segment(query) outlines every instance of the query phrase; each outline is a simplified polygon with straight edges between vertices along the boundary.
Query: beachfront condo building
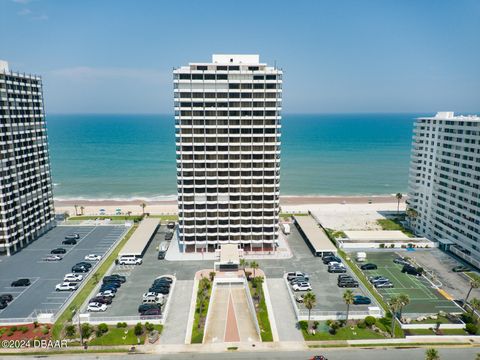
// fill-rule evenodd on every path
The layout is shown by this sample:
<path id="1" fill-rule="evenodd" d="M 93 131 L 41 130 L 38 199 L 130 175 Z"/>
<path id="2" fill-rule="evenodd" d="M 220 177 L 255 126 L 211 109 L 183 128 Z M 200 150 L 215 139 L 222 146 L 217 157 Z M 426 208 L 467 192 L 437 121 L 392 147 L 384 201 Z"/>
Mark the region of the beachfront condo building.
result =
<path id="1" fill-rule="evenodd" d="M 0 255 L 10 255 L 36 239 L 54 225 L 54 211 L 46 127 L 43 104 L 42 81 L 39 76 L 10 71 L 7 62 L 0 60 L 0 139 L 1 155 L 0 172 Z"/>
<path id="2" fill-rule="evenodd" d="M 411 226 L 417 234 L 439 242 L 439 246 L 448 249 L 474 265 L 480 266 L 480 116 L 459 116 L 451 112 L 439 112 L 433 117 L 423 117 L 417 119 L 414 126 L 409 183 L 408 215 Z"/>
<path id="3" fill-rule="evenodd" d="M 280 168 L 280 142 L 282 91 L 282 71 L 260 62 L 258 55 L 213 55 L 211 63 L 193 63 L 173 70 L 179 222 L 178 238 L 185 251 L 212 251 L 222 244 L 232 243 L 240 245 L 245 251 L 272 250 L 278 237 Z"/>

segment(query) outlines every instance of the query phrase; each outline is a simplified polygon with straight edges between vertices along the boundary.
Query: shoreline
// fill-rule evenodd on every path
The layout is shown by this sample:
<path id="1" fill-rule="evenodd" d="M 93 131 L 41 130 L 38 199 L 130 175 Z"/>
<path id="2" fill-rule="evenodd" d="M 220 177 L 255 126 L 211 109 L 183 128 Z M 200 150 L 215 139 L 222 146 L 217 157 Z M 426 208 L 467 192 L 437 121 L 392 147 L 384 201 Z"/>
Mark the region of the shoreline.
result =
<path id="1" fill-rule="evenodd" d="M 349 195 L 345 196 L 333 195 L 307 195 L 303 196 L 291 195 L 286 195 L 284 196 L 280 196 L 280 205 L 287 205 L 321 204 L 363 204 L 372 201 L 372 203 L 388 203 L 397 202 L 395 195 Z M 55 206 L 62 207 L 78 205 L 79 206 L 103 206 L 140 205 L 143 201 L 147 206 L 152 205 L 176 205 L 176 199 L 154 200 L 146 200 L 141 198 L 135 199 L 80 199 L 54 199 Z M 404 195 L 401 201 L 402 204 L 405 201 L 406 195 Z"/>

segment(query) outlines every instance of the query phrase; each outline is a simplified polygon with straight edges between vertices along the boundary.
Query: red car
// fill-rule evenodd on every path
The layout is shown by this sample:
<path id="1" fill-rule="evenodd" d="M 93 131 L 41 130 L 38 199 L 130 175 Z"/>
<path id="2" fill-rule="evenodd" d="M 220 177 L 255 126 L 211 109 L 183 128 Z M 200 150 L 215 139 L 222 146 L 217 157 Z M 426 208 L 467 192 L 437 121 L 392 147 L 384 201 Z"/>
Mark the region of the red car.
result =
<path id="1" fill-rule="evenodd" d="M 310 360 L 328 360 L 325 356 L 321 355 L 318 355 L 311 357 Z"/>

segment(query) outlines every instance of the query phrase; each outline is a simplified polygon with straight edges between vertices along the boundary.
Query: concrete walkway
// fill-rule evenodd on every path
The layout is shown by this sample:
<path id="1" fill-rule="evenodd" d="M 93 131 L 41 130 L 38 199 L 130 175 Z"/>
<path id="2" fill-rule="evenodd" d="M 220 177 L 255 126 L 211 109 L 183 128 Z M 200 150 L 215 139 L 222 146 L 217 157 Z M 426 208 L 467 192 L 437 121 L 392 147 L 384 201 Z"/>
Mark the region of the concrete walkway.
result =
<path id="1" fill-rule="evenodd" d="M 193 288 L 194 280 L 177 280 L 174 291 L 170 300 L 171 304 L 169 312 L 161 338 L 161 344 L 184 344 L 187 327 L 189 311 Z"/>
<path id="2" fill-rule="evenodd" d="M 303 341 L 303 337 L 300 331 L 296 328 L 297 324 L 296 317 L 291 302 L 290 298 L 283 279 L 276 278 L 272 279 L 267 279 L 267 285 L 270 296 L 275 301 L 271 301 L 273 309 L 275 321 L 277 325 L 278 336 L 280 341 Z"/>

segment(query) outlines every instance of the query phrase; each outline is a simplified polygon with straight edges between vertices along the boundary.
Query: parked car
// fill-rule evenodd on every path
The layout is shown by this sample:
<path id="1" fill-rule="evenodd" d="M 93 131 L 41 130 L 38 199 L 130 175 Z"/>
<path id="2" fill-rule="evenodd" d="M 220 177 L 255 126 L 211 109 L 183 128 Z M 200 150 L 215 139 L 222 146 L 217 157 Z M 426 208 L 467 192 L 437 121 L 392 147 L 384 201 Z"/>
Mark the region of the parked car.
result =
<path id="1" fill-rule="evenodd" d="M 66 245 L 76 245 L 77 243 L 78 242 L 74 239 L 67 239 L 61 242 L 63 243 L 61 244 Z"/>
<path id="2" fill-rule="evenodd" d="M 460 265 L 461 266 L 457 266 L 453 268 L 452 269 L 453 272 L 464 272 L 471 271 L 471 269 L 470 268 L 466 266 Z"/>
<path id="3" fill-rule="evenodd" d="M 141 265 L 142 263 L 142 259 L 140 258 L 120 258 L 118 263 L 121 265 Z"/>
<path id="4" fill-rule="evenodd" d="M 351 275 L 347 274 L 339 274 L 337 278 L 337 281 L 340 281 L 342 279 L 353 279 L 353 277 Z"/>
<path id="5" fill-rule="evenodd" d="M 101 293 L 103 291 L 110 290 L 114 292 L 117 292 L 118 288 L 115 284 L 103 284 L 100 288 Z"/>
<path id="6" fill-rule="evenodd" d="M 303 303 L 304 301 L 304 295 L 302 294 L 298 295 L 295 296 L 295 301 L 298 303 Z"/>
<path id="7" fill-rule="evenodd" d="M 293 285 L 297 283 L 306 282 L 310 281 L 309 280 L 309 279 L 302 277 L 297 277 L 299 278 L 295 278 L 290 281 L 290 284 Z"/>
<path id="8" fill-rule="evenodd" d="M 402 265 L 410 265 L 410 263 L 408 261 L 401 257 L 396 257 L 393 261 L 394 263 Z"/>
<path id="9" fill-rule="evenodd" d="M 76 283 L 64 282 L 65 283 L 58 284 L 56 285 L 55 290 L 58 291 L 73 291 L 77 290 L 78 286 Z"/>
<path id="10" fill-rule="evenodd" d="M 295 278 L 299 277 L 303 277 L 304 278 L 309 279 L 309 275 L 305 273 L 298 271 L 294 271 L 296 272 L 288 272 L 287 275 L 287 280 L 290 281 Z"/>
<path id="11" fill-rule="evenodd" d="M 367 279 L 372 283 L 373 283 L 377 281 L 380 281 L 389 280 L 389 279 L 383 276 L 371 276 Z"/>
<path id="12" fill-rule="evenodd" d="M 377 288 L 392 288 L 394 287 L 393 283 L 389 282 L 379 282 L 374 284 L 374 286 Z"/>
<path id="13" fill-rule="evenodd" d="M 371 299 L 365 296 L 357 295 L 353 297 L 353 304 L 356 305 L 366 305 L 371 304 Z"/>
<path id="14" fill-rule="evenodd" d="M 150 287 L 148 290 L 148 292 L 154 292 L 160 294 L 166 295 L 169 294 L 170 290 L 169 288 L 165 287 Z"/>
<path id="15" fill-rule="evenodd" d="M 333 257 L 336 255 L 332 252 L 328 251 L 329 252 L 324 252 L 323 255 L 323 257 L 327 257 L 328 256 Z"/>
<path id="16" fill-rule="evenodd" d="M 157 258 L 158 260 L 162 260 L 165 259 L 166 253 L 166 251 L 159 251 L 158 254 Z"/>
<path id="17" fill-rule="evenodd" d="M 9 304 L 5 301 L 0 301 L 0 310 L 1 310 L 5 309 L 8 305 Z"/>
<path id="18" fill-rule="evenodd" d="M 327 264 L 329 267 L 334 266 L 341 267 L 345 267 L 345 265 L 343 263 L 335 261 L 332 261 Z"/>
<path id="19" fill-rule="evenodd" d="M 138 308 L 138 312 L 140 313 L 144 313 L 146 311 L 150 309 L 160 309 L 160 305 L 158 304 L 141 304 Z"/>
<path id="20" fill-rule="evenodd" d="M 176 223 L 172 221 L 167 223 L 167 228 L 170 229 L 174 229 L 176 225 Z"/>
<path id="21" fill-rule="evenodd" d="M 328 360 L 325 356 L 321 355 L 316 355 L 312 357 L 308 360 Z"/>
<path id="22" fill-rule="evenodd" d="M 347 288 L 354 288 L 359 287 L 359 284 L 357 280 L 351 279 L 352 280 L 347 280 L 338 282 L 338 287 Z"/>
<path id="23" fill-rule="evenodd" d="M 69 234 L 65 236 L 65 240 L 76 240 L 80 239 L 80 235 L 77 233 L 71 233 L 73 234 Z"/>
<path id="24" fill-rule="evenodd" d="M 109 305 L 112 303 L 112 299 L 111 297 L 103 296 L 96 296 L 89 300 L 89 303 L 99 303 Z"/>
<path id="25" fill-rule="evenodd" d="M 162 297 L 164 296 L 160 294 L 160 295 L 154 292 L 147 292 L 142 295 L 142 300 L 150 299 L 153 298 Z"/>
<path id="26" fill-rule="evenodd" d="M 13 300 L 13 296 L 10 294 L 1 294 L 0 297 L 0 301 L 3 302 L 7 302 L 7 303 L 12 301 Z"/>
<path id="27" fill-rule="evenodd" d="M 157 277 L 155 280 L 155 281 L 160 280 L 164 280 L 170 283 L 174 282 L 173 281 L 173 278 L 171 276 L 167 276 L 163 275 L 164 276 Z"/>
<path id="28" fill-rule="evenodd" d="M 106 291 L 102 291 L 97 294 L 96 297 L 108 297 L 112 298 L 116 295 L 114 291 L 108 290 L 104 290 Z"/>
<path id="29" fill-rule="evenodd" d="M 374 285 L 378 283 L 385 282 L 390 282 L 390 279 L 384 277 L 380 277 L 380 278 L 372 280 L 371 283 Z"/>
<path id="30" fill-rule="evenodd" d="M 326 264 L 327 264 L 333 261 L 341 263 L 341 259 L 335 256 L 326 256 L 322 258 L 323 263 Z"/>
<path id="31" fill-rule="evenodd" d="M 168 241 L 172 240 L 173 236 L 173 232 L 167 232 L 165 235 L 164 239 L 167 241 Z"/>
<path id="32" fill-rule="evenodd" d="M 147 310 L 140 314 L 142 319 L 142 316 L 152 316 L 161 315 L 161 309 L 159 308 L 152 308 Z"/>
<path id="33" fill-rule="evenodd" d="M 100 255 L 93 254 L 89 254 L 84 257 L 84 260 L 89 261 L 98 261 L 102 258 L 101 257 Z"/>
<path id="34" fill-rule="evenodd" d="M 347 271 L 345 267 L 335 266 L 330 266 L 327 271 L 330 273 L 346 273 L 346 271 Z"/>
<path id="35" fill-rule="evenodd" d="M 77 265 L 87 267 L 88 269 L 92 268 L 93 265 L 92 264 L 88 262 L 83 261 L 76 264 Z"/>
<path id="36" fill-rule="evenodd" d="M 71 271 L 74 273 L 85 273 L 89 271 L 89 268 L 83 266 L 75 265 L 71 268 Z"/>
<path id="37" fill-rule="evenodd" d="M 127 279 L 125 276 L 117 274 L 110 274 L 112 275 L 105 276 L 104 279 L 106 278 L 111 279 L 119 280 L 121 283 L 125 283 Z"/>
<path id="38" fill-rule="evenodd" d="M 27 278 L 22 278 L 17 280 L 16 280 L 11 283 L 11 287 L 22 287 L 29 286 L 31 283 L 29 279 Z"/>
<path id="39" fill-rule="evenodd" d="M 158 296 L 154 298 L 150 298 L 144 299 L 142 301 L 143 304 L 155 304 L 164 305 L 165 301 L 165 299 L 163 295 L 159 294 Z"/>
<path id="40" fill-rule="evenodd" d="M 310 284 L 306 282 L 305 283 L 301 283 L 293 285 L 292 289 L 295 291 L 305 291 L 312 290 L 312 288 Z"/>
<path id="41" fill-rule="evenodd" d="M 92 312 L 103 312 L 107 310 L 107 306 L 108 305 L 96 302 L 95 302 L 93 303 L 89 303 L 87 307 L 87 311 Z"/>
<path id="42" fill-rule="evenodd" d="M 418 269 L 413 266 L 409 265 L 404 265 L 402 269 L 402 273 L 406 273 L 410 275 L 419 276 L 422 274 L 418 271 Z"/>
<path id="43" fill-rule="evenodd" d="M 51 254 L 64 254 L 68 251 L 64 248 L 56 248 L 50 251 Z"/>
<path id="44" fill-rule="evenodd" d="M 58 255 L 49 255 L 42 260 L 47 261 L 61 261 L 62 259 L 62 257 Z"/>
<path id="45" fill-rule="evenodd" d="M 65 274 L 64 278 L 64 282 L 76 282 L 81 281 L 83 280 L 83 276 L 78 274 L 70 273 L 66 274 Z"/>
<path id="46" fill-rule="evenodd" d="M 378 268 L 376 264 L 371 263 L 368 263 L 364 264 L 360 266 L 361 270 L 376 270 Z"/>

